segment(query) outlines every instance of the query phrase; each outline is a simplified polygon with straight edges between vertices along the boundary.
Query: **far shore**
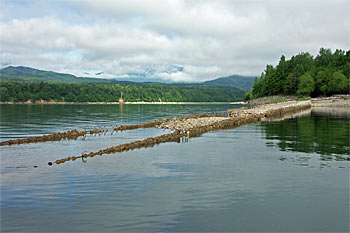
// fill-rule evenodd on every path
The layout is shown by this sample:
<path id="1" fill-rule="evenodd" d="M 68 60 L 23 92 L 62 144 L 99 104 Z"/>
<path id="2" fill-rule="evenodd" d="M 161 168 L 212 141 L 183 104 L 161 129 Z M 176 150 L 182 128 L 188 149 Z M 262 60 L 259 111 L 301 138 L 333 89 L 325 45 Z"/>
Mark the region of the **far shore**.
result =
<path id="1" fill-rule="evenodd" d="M 192 105 L 199 104 L 225 104 L 240 105 L 238 104 L 244 105 L 248 103 L 244 102 L 65 102 L 45 101 L 30 102 L 26 101 L 28 102 L 0 102 L 0 104 L 17 105 L 24 105 L 22 104 L 29 105 L 39 105 L 43 104 L 58 105 L 106 105 L 117 105 L 126 104 L 135 105 L 139 104 L 156 105 L 162 105 L 173 104 L 171 105 L 180 104 L 188 104 Z"/>
<path id="2" fill-rule="evenodd" d="M 232 102 L 142 102 L 144 101 L 130 102 L 127 101 L 123 102 L 57 102 L 52 100 L 46 101 L 42 100 L 33 102 L 29 101 L 23 102 L 0 102 L 0 104 L 9 105 L 125 105 L 186 105 L 204 105 L 215 104 L 238 105 L 248 105 L 253 106 L 271 104 L 282 102 L 295 101 L 302 101 L 304 100 L 299 100 L 295 97 L 274 96 L 270 97 L 266 97 L 247 102 L 242 101 Z M 338 95 L 336 96 L 326 97 L 308 98 L 306 99 L 311 100 L 313 106 L 330 106 L 335 107 L 350 106 L 350 95 Z"/>

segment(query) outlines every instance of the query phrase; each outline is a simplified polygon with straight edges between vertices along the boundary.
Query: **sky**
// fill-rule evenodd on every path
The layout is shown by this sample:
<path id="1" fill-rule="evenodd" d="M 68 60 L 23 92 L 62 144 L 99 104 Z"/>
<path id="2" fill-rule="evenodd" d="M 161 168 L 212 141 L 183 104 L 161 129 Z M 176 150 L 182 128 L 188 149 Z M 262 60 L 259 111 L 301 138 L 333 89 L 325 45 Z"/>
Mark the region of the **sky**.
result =
<path id="1" fill-rule="evenodd" d="M 183 0 L 32 0 L 0 0 L 0 66 L 27 66 L 40 69 L 69 73 L 74 75 L 107 78 L 127 78 L 136 73 L 141 74 L 153 69 L 153 76 L 164 80 L 183 82 L 198 82 L 235 74 L 251 76 L 259 76 L 268 64 L 276 65 L 283 54 L 288 58 L 301 52 L 309 52 L 315 57 L 321 47 L 346 50 L 350 48 L 350 5 L 349 0 Z M 95 75 L 100 72 L 104 74 Z"/>

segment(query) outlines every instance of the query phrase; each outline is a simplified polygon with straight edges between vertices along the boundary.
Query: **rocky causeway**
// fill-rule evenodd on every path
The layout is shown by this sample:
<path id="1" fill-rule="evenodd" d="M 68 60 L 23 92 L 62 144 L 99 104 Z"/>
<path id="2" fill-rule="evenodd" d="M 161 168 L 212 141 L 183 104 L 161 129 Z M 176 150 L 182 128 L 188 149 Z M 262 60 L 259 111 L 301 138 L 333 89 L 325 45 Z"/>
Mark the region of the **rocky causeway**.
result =
<path id="1" fill-rule="evenodd" d="M 289 112 L 294 112 L 307 109 L 311 107 L 311 103 L 310 99 L 305 101 L 291 101 L 279 103 L 260 105 L 255 107 L 249 108 L 246 107 L 228 110 L 227 112 L 227 116 L 212 116 L 202 117 L 184 118 L 172 119 L 164 122 L 156 126 L 156 128 L 161 128 L 177 130 L 182 131 L 186 131 L 194 129 L 200 127 L 208 127 L 212 126 L 221 122 L 234 121 L 239 125 L 244 122 L 248 123 L 251 121 L 256 122 L 270 117 L 277 116 L 281 116 Z"/>
<path id="2" fill-rule="evenodd" d="M 290 114 L 297 114 L 303 111 L 309 111 L 313 106 L 317 107 L 321 105 L 332 106 L 336 106 L 340 107 L 346 111 L 350 110 L 350 99 L 345 98 L 341 99 L 331 99 L 295 101 L 290 101 L 252 106 L 251 108 L 245 107 L 227 110 L 227 116 L 219 115 L 213 115 L 203 114 L 174 118 L 170 118 L 163 120 L 157 120 L 135 125 L 125 125 L 111 129 L 115 131 L 133 130 L 139 128 L 153 128 L 170 129 L 174 132 L 155 137 L 123 144 L 99 150 L 95 152 L 85 153 L 84 152 L 80 155 L 68 157 L 47 163 L 50 165 L 58 164 L 81 158 L 93 157 L 97 155 L 108 154 L 141 148 L 150 147 L 160 143 L 173 142 L 180 142 L 192 137 L 198 137 L 207 132 L 214 130 L 233 128 L 240 126 L 267 120 L 280 119 Z M 58 141 L 64 139 L 76 139 L 84 137 L 88 134 L 94 135 L 104 133 L 109 130 L 101 128 L 88 131 L 80 131 L 76 130 L 48 135 L 12 140 L 0 143 L 1 146 L 16 144 L 41 142 L 50 141 Z"/>

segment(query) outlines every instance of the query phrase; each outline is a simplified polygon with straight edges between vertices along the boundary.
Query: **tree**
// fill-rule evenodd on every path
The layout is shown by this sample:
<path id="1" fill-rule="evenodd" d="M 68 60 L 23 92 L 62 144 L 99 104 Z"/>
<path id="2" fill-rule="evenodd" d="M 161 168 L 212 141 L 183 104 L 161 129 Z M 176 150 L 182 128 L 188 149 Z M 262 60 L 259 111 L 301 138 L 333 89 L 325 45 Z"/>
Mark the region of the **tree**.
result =
<path id="1" fill-rule="evenodd" d="M 1 85 L 0 90 L 0 101 L 5 101 L 3 102 L 8 101 L 9 101 L 10 97 L 8 91 L 9 90 L 5 87 L 2 87 Z"/>
<path id="2" fill-rule="evenodd" d="M 300 95 L 309 95 L 314 91 L 315 87 L 315 85 L 313 77 L 312 77 L 310 72 L 308 72 L 303 75 L 299 77 L 298 87 L 297 94 Z"/>
<path id="3" fill-rule="evenodd" d="M 315 76 L 315 87 L 316 95 L 327 95 L 328 93 L 328 88 L 329 82 L 333 72 L 332 69 L 321 67 Z"/>
<path id="4" fill-rule="evenodd" d="M 321 66 L 325 67 L 332 66 L 333 60 L 331 49 L 320 48 L 319 55 L 318 55 L 315 60 L 317 66 Z"/>
<path id="5" fill-rule="evenodd" d="M 245 101 L 248 101 L 253 99 L 253 89 L 250 89 L 249 91 L 245 93 L 244 98 Z"/>
<path id="6" fill-rule="evenodd" d="M 328 86 L 328 92 L 332 94 L 349 93 L 349 80 L 339 71 L 335 71 L 337 72 L 334 72 Z"/>

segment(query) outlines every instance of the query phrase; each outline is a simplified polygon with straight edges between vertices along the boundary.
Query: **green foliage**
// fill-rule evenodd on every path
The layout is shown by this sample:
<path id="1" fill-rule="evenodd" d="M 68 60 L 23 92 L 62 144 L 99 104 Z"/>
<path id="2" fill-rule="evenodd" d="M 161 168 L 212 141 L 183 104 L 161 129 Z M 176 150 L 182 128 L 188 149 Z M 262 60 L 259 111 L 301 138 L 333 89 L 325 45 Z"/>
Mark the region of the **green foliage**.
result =
<path id="1" fill-rule="evenodd" d="M 329 83 L 328 90 L 329 92 L 333 92 L 337 94 L 342 93 L 346 93 L 346 91 L 349 91 L 349 79 L 346 78 L 345 75 L 343 75 L 341 71 L 337 71 L 335 72 L 334 72 L 331 79 Z"/>
<path id="2" fill-rule="evenodd" d="M 46 101 L 52 100 L 58 102 L 64 101 L 67 102 L 118 102 L 122 92 L 124 101 L 134 102 L 138 101 L 155 102 L 159 101 L 172 102 L 225 102 L 238 101 L 243 99 L 244 91 L 238 89 L 226 88 L 210 88 L 198 85 L 181 85 L 159 84 L 126 84 L 122 85 L 118 84 L 95 84 L 97 85 L 38 82 L 12 82 L 2 81 L 0 87 L 0 101 L 4 102 L 9 101 L 16 102 L 45 100 Z"/>
<path id="3" fill-rule="evenodd" d="M 252 93 L 253 89 L 250 89 L 249 91 L 245 93 L 244 98 L 245 101 L 248 101 L 253 99 L 253 91 Z"/>
<path id="4" fill-rule="evenodd" d="M 299 77 L 298 87 L 297 94 L 300 95 L 309 95 L 314 91 L 315 87 L 314 80 L 309 71 L 303 75 Z"/>
<path id="5" fill-rule="evenodd" d="M 333 53 L 330 49 L 321 48 L 318 55 L 314 58 L 308 53 L 301 53 L 288 60 L 282 55 L 280 60 L 277 66 L 267 65 L 265 70 L 262 74 L 260 78 L 255 80 L 252 90 L 246 96 L 250 95 L 250 98 L 256 98 L 275 95 L 304 95 L 316 97 L 321 95 L 328 96 L 335 94 L 349 94 L 350 70 L 350 50 L 346 52 L 342 50 L 338 49 Z"/>

